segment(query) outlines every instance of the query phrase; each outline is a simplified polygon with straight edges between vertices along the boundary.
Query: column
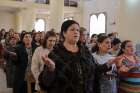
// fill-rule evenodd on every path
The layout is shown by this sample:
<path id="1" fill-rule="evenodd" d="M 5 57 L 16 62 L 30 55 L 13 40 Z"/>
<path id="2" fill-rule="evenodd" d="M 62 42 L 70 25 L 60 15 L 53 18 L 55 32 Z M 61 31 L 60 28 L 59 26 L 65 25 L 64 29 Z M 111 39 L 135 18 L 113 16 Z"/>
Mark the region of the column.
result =
<path id="1" fill-rule="evenodd" d="M 33 29 L 34 29 L 34 25 L 36 17 L 35 9 L 33 8 L 29 8 L 25 9 L 19 9 L 16 13 L 16 29 L 18 32 L 22 32 L 20 31 L 25 30 L 29 32 L 30 31 Z"/>
<path id="2" fill-rule="evenodd" d="M 15 19 L 16 21 L 16 30 L 15 28 L 16 32 L 21 32 L 22 30 L 22 19 L 21 12 L 20 11 L 22 10 L 20 10 L 16 11 Z"/>
<path id="3" fill-rule="evenodd" d="M 62 23 L 64 19 L 64 0 L 50 0 L 50 29 L 53 28 L 57 31 L 55 32 L 60 32 L 60 30 Z"/>

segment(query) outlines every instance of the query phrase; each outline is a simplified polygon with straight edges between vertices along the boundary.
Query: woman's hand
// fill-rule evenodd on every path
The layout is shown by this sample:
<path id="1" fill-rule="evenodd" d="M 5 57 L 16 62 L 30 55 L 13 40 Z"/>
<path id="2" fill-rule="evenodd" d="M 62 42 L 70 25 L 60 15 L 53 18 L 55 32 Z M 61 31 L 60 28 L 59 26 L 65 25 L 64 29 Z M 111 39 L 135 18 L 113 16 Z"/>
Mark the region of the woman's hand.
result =
<path id="1" fill-rule="evenodd" d="M 49 58 L 48 58 L 47 54 L 46 56 L 42 56 L 42 59 L 46 65 L 49 71 L 54 71 L 55 69 L 55 63 Z"/>
<path id="2" fill-rule="evenodd" d="M 116 64 L 117 64 L 117 63 L 120 59 L 120 57 L 114 57 L 107 62 L 109 65 Z"/>
<path id="3" fill-rule="evenodd" d="M 126 65 L 122 65 L 118 70 L 120 72 L 127 72 L 131 69 L 130 68 L 125 66 Z"/>

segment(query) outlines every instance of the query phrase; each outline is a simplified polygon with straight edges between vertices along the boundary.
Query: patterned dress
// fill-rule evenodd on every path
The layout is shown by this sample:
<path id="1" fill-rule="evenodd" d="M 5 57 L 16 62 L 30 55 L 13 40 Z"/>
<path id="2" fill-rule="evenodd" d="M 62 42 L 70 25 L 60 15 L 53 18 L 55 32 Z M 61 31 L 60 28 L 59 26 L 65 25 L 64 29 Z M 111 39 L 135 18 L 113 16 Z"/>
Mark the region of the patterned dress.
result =
<path id="1" fill-rule="evenodd" d="M 139 62 L 134 62 L 136 63 L 132 62 L 126 58 L 122 60 L 123 65 L 129 66 L 132 65 L 136 67 L 135 69 L 132 69 L 128 72 L 124 72 L 119 74 L 119 93 L 140 93 L 140 68 L 139 70 L 140 66 Z"/>

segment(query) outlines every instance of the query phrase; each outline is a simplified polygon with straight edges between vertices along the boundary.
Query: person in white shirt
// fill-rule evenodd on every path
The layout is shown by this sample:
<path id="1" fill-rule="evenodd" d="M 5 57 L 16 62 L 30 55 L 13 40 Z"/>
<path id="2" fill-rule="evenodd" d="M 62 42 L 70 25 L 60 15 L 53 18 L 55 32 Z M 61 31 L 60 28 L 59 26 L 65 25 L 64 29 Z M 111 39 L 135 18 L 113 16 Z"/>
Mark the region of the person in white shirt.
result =
<path id="1" fill-rule="evenodd" d="M 36 83 L 36 85 L 35 89 L 39 91 L 40 89 L 38 84 L 39 82 L 38 83 L 38 78 L 40 74 L 43 69 L 45 64 L 43 60 L 42 61 L 42 57 L 47 56 L 49 53 L 53 48 L 56 42 L 56 33 L 52 31 L 48 31 L 45 36 L 43 42 L 41 46 L 36 49 L 33 55 L 32 59 L 31 70 L 35 79 Z"/>
<path id="2" fill-rule="evenodd" d="M 113 73 L 115 66 L 116 59 L 111 55 L 110 56 L 109 51 L 111 48 L 111 41 L 109 37 L 105 36 L 102 36 L 98 38 L 97 41 L 97 49 L 95 53 L 93 53 L 93 57 L 95 58 L 95 61 L 97 65 L 96 73 L 99 73 L 100 71 L 100 74 L 97 74 L 96 77 L 98 77 L 98 81 L 97 79 L 98 83 L 99 87 L 98 86 L 99 90 L 98 88 L 99 92 L 97 93 L 117 93 L 116 79 L 115 76 L 117 74 Z"/>

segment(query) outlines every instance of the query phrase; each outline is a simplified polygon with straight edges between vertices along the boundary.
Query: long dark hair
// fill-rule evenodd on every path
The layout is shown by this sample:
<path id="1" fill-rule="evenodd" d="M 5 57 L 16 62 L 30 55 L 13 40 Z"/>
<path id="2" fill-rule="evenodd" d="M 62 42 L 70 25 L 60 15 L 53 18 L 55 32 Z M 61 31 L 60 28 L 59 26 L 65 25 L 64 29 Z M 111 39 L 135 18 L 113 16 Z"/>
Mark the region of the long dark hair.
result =
<path id="1" fill-rule="evenodd" d="M 29 34 L 30 35 L 32 34 L 30 32 L 26 32 L 22 34 L 21 35 L 21 43 L 25 44 L 24 43 L 23 40 L 25 35 Z"/>
<path id="2" fill-rule="evenodd" d="M 32 34 L 33 43 L 34 41 L 36 44 L 37 41 L 35 39 L 37 34 L 41 35 L 40 34 L 42 33 L 38 32 L 34 32 L 36 33 Z M 40 39 L 38 43 L 42 44 L 41 43 L 41 36 Z"/>
<path id="3" fill-rule="evenodd" d="M 102 36 L 97 39 L 97 43 L 95 47 L 93 48 L 95 48 L 94 51 L 94 52 L 98 52 L 99 50 L 99 48 L 98 43 L 102 43 L 105 39 L 110 38 L 107 36 Z"/>
<path id="4" fill-rule="evenodd" d="M 122 55 L 124 53 L 123 50 L 124 48 L 125 50 L 126 44 L 129 42 L 133 42 L 130 40 L 126 40 L 121 43 L 121 48 L 118 54 L 118 56 Z"/>

